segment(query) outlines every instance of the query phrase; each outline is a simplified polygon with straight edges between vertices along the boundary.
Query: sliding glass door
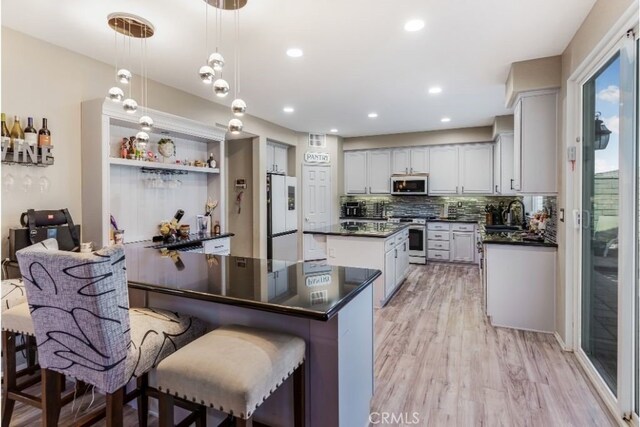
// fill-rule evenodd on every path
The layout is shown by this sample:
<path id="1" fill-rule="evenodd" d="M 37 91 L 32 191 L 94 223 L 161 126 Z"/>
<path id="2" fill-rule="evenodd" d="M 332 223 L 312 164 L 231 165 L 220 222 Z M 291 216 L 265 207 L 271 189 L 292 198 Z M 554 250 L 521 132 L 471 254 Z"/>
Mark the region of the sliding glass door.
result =
<path id="1" fill-rule="evenodd" d="M 617 382 L 618 316 L 618 281 L 619 187 L 619 130 L 620 56 L 616 53 L 583 87 L 583 117 L 584 135 L 583 144 L 582 211 L 582 349 L 612 392 L 616 394 Z"/>
<path id="2" fill-rule="evenodd" d="M 638 374 L 638 315 L 639 281 L 638 267 L 640 263 L 638 251 L 640 232 L 639 200 L 638 113 L 638 90 L 637 41 L 633 33 L 629 32 L 594 73 L 582 85 L 582 126 L 580 256 L 581 268 L 579 353 L 592 372 L 599 378 L 602 389 L 608 389 L 610 402 L 615 402 L 621 416 L 628 418 L 638 411 Z"/>

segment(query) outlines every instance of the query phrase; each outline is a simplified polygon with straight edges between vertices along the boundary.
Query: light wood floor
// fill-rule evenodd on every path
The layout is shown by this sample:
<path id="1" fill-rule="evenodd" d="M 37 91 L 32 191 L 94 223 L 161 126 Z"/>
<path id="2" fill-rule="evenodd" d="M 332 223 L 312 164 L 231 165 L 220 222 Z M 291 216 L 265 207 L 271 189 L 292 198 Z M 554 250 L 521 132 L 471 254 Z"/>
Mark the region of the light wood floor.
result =
<path id="1" fill-rule="evenodd" d="M 375 368 L 376 388 L 371 411 L 412 414 L 416 411 L 422 426 L 599 426 L 617 425 L 591 386 L 573 354 L 564 352 L 552 335 L 492 327 L 482 313 L 479 269 L 475 266 L 452 265 L 433 263 L 426 266 L 413 266 L 410 275 L 400 291 L 387 306 L 376 313 L 376 353 Z"/>
<path id="2" fill-rule="evenodd" d="M 526 426 L 543 427 L 566 426 L 612 426 L 616 425 L 590 385 L 572 353 L 563 352 L 553 336 L 491 327 L 481 311 L 479 271 L 477 267 L 433 263 L 427 266 L 412 266 L 410 275 L 400 291 L 386 307 L 376 311 L 376 360 L 375 364 L 376 390 L 372 403 L 372 412 L 408 413 L 410 422 L 413 411 L 417 413 L 419 426 L 441 427 L 456 426 Z M 38 426 L 40 411 L 17 404 L 11 426 Z M 61 425 L 70 425 L 74 419 L 70 404 L 62 410 Z M 125 426 L 135 426 L 137 422 L 135 411 L 127 406 Z M 97 395 L 95 405 L 103 403 L 104 399 Z M 157 426 L 157 420 L 151 418 L 150 425 Z M 90 401 L 86 397 L 83 407 Z"/>

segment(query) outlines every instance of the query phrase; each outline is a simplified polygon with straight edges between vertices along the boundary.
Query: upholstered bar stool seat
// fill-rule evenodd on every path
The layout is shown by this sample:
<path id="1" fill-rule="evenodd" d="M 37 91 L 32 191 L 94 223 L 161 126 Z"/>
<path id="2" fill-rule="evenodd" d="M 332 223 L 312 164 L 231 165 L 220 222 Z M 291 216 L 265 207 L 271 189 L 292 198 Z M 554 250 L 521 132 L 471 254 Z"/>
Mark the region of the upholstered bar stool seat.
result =
<path id="1" fill-rule="evenodd" d="M 35 334 L 32 317 L 31 316 L 29 307 L 27 303 L 23 301 L 23 303 L 12 307 L 2 312 L 2 330 L 26 335 L 30 336 L 34 336 Z"/>
<path id="2" fill-rule="evenodd" d="M 18 305 L 26 302 L 27 300 L 23 282 L 19 279 L 10 279 L 6 280 L 2 280 L 1 285 L 2 314 L 6 310 Z"/>
<path id="3" fill-rule="evenodd" d="M 157 368 L 157 383 L 159 391 L 219 410 L 243 420 L 249 419 L 257 408 L 290 376 L 299 368 L 303 368 L 305 353 L 305 343 L 303 339 L 292 335 L 235 325 L 218 328 L 184 347 L 162 361 Z M 304 369 L 299 369 L 298 373 L 304 378 Z M 304 413 L 304 399 L 302 399 L 302 408 L 298 408 Z M 304 387 L 296 393 L 304 394 Z"/>

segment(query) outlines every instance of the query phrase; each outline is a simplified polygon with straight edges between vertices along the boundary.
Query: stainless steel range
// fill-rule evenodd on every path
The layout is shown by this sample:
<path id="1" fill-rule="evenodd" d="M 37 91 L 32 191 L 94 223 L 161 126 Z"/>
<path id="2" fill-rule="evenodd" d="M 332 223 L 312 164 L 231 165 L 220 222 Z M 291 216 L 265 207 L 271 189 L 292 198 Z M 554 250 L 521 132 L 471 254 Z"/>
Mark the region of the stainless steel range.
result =
<path id="1" fill-rule="evenodd" d="M 426 227 L 427 219 L 431 219 L 424 217 L 424 218 L 392 216 L 388 220 L 389 222 L 396 223 L 410 223 L 409 228 L 409 262 L 413 264 L 426 264 L 427 246 L 427 236 Z"/>

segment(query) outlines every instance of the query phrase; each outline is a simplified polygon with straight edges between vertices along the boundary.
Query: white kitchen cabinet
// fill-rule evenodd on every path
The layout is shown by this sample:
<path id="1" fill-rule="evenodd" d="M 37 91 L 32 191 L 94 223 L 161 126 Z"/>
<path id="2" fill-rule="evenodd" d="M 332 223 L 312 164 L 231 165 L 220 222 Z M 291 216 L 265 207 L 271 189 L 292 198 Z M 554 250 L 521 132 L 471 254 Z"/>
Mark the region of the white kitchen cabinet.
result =
<path id="1" fill-rule="evenodd" d="M 555 328 L 556 263 L 557 249 L 552 247 L 533 247 L 521 245 L 485 244 L 484 249 L 486 300 L 486 313 L 492 325 L 527 330 L 543 332 L 554 332 Z"/>
<path id="2" fill-rule="evenodd" d="M 475 231 L 468 232 L 466 231 L 453 231 L 451 234 L 450 248 L 451 261 L 456 262 L 474 262 L 476 249 L 475 240 Z"/>
<path id="3" fill-rule="evenodd" d="M 514 134 L 502 134 L 497 137 L 494 147 L 494 185 L 496 194 L 507 195 L 515 195 L 514 182 Z"/>
<path id="4" fill-rule="evenodd" d="M 459 188 L 458 181 L 459 175 L 458 171 L 459 167 L 458 150 L 458 146 L 439 146 L 435 147 L 431 147 L 429 151 L 429 195 L 446 194 L 459 194 Z"/>
<path id="5" fill-rule="evenodd" d="M 392 174 L 419 174 L 428 173 L 429 169 L 429 147 L 419 147 L 415 148 L 405 148 L 392 150 Z"/>
<path id="6" fill-rule="evenodd" d="M 367 180 L 367 151 L 347 151 L 344 156 L 344 169 L 345 191 L 346 194 L 366 194 L 368 189 Z"/>
<path id="7" fill-rule="evenodd" d="M 535 194 L 552 194 L 557 192 L 557 133 L 558 95 L 557 91 L 537 93 L 527 93 L 520 95 L 515 107 L 514 116 L 514 188 L 518 193 Z"/>
<path id="8" fill-rule="evenodd" d="M 459 147 L 460 166 L 460 192 L 463 194 L 489 194 L 493 193 L 493 144 L 470 144 L 468 145 L 463 145 Z"/>
<path id="9" fill-rule="evenodd" d="M 268 297 L 270 301 L 288 292 L 288 263 L 284 261 L 273 260 L 272 271 L 268 273 Z"/>
<path id="10" fill-rule="evenodd" d="M 288 148 L 283 145 L 272 143 L 267 143 L 267 164 L 266 168 L 268 172 L 287 174 L 288 152 Z"/>
<path id="11" fill-rule="evenodd" d="M 411 166 L 411 150 L 407 148 L 397 149 L 393 150 L 392 155 L 392 169 L 391 167 L 392 174 L 409 174 Z"/>
<path id="12" fill-rule="evenodd" d="M 397 281 L 396 276 L 396 252 L 395 248 L 385 253 L 385 270 L 384 274 L 385 278 L 384 283 L 384 299 L 388 298 L 395 289 Z"/>
<path id="13" fill-rule="evenodd" d="M 372 150 L 367 153 L 368 163 L 367 162 L 368 170 L 368 186 L 369 194 L 390 194 L 391 160 L 391 152 L 388 150 Z"/>

